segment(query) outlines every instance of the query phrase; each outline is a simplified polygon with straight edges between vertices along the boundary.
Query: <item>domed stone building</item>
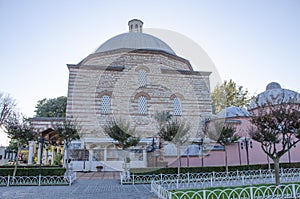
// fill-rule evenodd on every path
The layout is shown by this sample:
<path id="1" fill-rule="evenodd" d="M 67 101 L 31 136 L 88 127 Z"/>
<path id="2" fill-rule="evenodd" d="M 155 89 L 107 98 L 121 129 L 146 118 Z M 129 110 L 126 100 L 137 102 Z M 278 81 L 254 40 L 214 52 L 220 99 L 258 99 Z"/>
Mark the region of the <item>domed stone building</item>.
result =
<path id="1" fill-rule="evenodd" d="M 143 21 L 134 19 L 128 22 L 129 32 L 118 35 L 103 43 L 96 51 L 85 58 L 79 64 L 68 64 L 69 76 L 67 111 L 67 116 L 75 118 L 81 123 L 81 140 L 72 144 L 71 156 L 75 170 L 85 169 L 90 170 L 95 170 L 96 166 L 101 165 L 107 170 L 122 170 L 123 156 L 115 141 L 105 135 L 103 131 L 104 125 L 112 119 L 122 118 L 129 122 L 136 130 L 137 135 L 142 138 L 139 145 L 130 149 L 131 167 L 143 167 L 152 166 L 152 155 L 147 153 L 147 147 L 158 142 L 157 133 L 157 123 L 153 117 L 157 112 L 168 111 L 174 116 L 184 120 L 191 126 L 190 139 L 202 134 L 203 119 L 211 114 L 211 106 L 209 72 L 194 71 L 189 61 L 179 56 L 164 42 L 158 38 L 148 34 L 143 33 Z"/>
<path id="2" fill-rule="evenodd" d="M 255 97 L 251 102 L 248 109 L 253 110 L 259 107 L 264 106 L 269 106 L 270 104 L 274 105 L 278 105 L 283 103 L 292 104 L 300 104 L 300 93 L 287 89 L 281 88 L 280 84 L 276 82 L 272 82 L 267 85 L 266 90 Z"/>
<path id="3" fill-rule="evenodd" d="M 284 104 L 300 104 L 300 94 L 294 91 L 287 89 L 282 88 L 279 83 L 275 82 L 270 82 L 267 86 L 265 91 L 257 95 L 251 102 L 247 110 L 241 107 L 229 107 L 223 110 L 216 115 L 220 119 L 224 119 L 225 122 L 233 124 L 236 128 L 236 132 L 240 137 L 239 141 L 228 146 L 227 145 L 228 157 L 228 165 L 267 164 L 273 163 L 262 150 L 261 144 L 250 138 L 249 133 L 250 127 L 253 125 L 250 121 L 250 113 L 255 114 L 255 112 L 262 107 L 268 109 L 268 105 L 269 106 Z M 224 156 L 224 150 L 211 150 L 210 155 L 205 158 L 205 166 L 218 165 L 225 165 Z M 296 162 L 300 162 L 300 157 L 297 147 L 292 147 L 280 160 L 281 162 L 290 163 Z"/>

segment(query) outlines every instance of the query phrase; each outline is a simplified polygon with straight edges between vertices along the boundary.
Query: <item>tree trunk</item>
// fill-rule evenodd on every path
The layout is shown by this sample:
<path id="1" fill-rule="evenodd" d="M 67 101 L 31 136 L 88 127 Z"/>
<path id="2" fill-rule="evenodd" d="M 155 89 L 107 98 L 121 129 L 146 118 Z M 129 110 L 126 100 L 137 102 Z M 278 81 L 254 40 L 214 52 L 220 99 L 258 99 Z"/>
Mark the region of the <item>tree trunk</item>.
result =
<path id="1" fill-rule="evenodd" d="M 226 171 L 226 175 L 228 175 L 228 157 L 226 145 L 224 146 L 225 154 L 225 161 Z"/>
<path id="2" fill-rule="evenodd" d="M 14 169 L 13 173 L 13 177 L 15 177 L 18 165 L 18 160 L 19 154 L 21 150 L 21 147 L 19 143 L 16 145 L 18 146 L 17 149 L 17 153 L 15 159 L 16 160 Z"/>
<path id="3" fill-rule="evenodd" d="M 127 167 L 128 165 L 127 166 L 128 162 L 127 164 L 128 160 L 128 156 L 127 152 L 124 148 L 122 149 L 124 153 L 124 171 L 127 177 L 131 176 L 130 175 L 129 170 L 130 168 Z"/>
<path id="4" fill-rule="evenodd" d="M 180 166 L 181 168 L 180 161 L 180 146 L 177 146 L 177 159 L 178 165 L 177 163 L 178 169 L 178 178 L 180 174 Z"/>
<path id="5" fill-rule="evenodd" d="M 279 172 L 280 172 L 279 162 L 279 158 L 275 158 L 274 160 L 273 158 L 274 163 L 275 177 L 276 185 L 279 185 L 280 183 L 280 176 Z"/>

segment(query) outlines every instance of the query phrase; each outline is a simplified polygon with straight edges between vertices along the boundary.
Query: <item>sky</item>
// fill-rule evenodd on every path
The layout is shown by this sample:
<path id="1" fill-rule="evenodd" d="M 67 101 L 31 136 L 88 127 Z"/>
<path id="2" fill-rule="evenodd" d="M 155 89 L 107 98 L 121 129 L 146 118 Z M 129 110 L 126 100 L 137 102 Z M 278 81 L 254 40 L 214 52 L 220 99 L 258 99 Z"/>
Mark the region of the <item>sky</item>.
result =
<path id="1" fill-rule="evenodd" d="M 155 0 L 150 1 L 134 0 L 119 1 L 115 0 L 108 1 L 96 0 L 28 0 L 24 1 L 16 0 L 0 0 L 0 69 L 1 73 L 0 84 L 0 92 L 8 93 L 17 100 L 19 111 L 30 117 L 34 116 L 34 109 L 37 101 L 46 98 L 53 98 L 67 95 L 68 81 L 68 70 L 66 64 L 76 64 L 93 52 L 104 42 L 114 36 L 128 31 L 127 22 L 135 17 L 144 21 L 144 27 L 170 30 L 182 34 L 197 43 L 207 54 L 211 58 L 223 80 L 233 79 L 237 84 L 246 88 L 254 95 L 264 91 L 267 84 L 273 81 L 279 82 L 282 87 L 300 92 L 300 87 L 298 77 L 300 73 L 300 0 L 294 0 L 234 0 L 195 0 L 185 1 L 167 0 L 163 1 Z"/>

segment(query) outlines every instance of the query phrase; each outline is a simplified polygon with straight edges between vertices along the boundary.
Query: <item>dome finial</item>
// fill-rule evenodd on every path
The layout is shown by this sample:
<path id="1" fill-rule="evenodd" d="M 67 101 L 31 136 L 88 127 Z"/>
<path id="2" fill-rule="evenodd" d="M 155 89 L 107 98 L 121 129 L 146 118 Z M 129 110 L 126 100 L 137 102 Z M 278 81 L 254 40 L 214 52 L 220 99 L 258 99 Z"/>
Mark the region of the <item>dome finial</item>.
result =
<path id="1" fill-rule="evenodd" d="M 133 19 L 129 21 L 128 24 L 129 28 L 129 32 L 142 32 L 142 30 L 143 22 L 141 20 L 137 19 Z"/>
<path id="2" fill-rule="evenodd" d="M 272 82 L 268 84 L 266 88 L 266 90 L 279 89 L 281 89 L 281 87 L 279 83 L 275 82 Z"/>

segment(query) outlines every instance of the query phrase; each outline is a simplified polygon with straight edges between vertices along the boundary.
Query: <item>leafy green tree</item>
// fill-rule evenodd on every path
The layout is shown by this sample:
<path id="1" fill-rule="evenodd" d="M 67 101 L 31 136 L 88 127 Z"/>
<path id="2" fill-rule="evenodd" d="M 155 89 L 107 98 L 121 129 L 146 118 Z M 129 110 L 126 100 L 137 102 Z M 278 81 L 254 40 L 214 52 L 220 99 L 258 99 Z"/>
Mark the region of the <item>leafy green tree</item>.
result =
<path id="1" fill-rule="evenodd" d="M 13 151 L 17 151 L 18 149 L 18 142 L 16 140 L 12 140 L 12 138 L 9 142 L 9 145 L 7 147 L 8 150 Z"/>
<path id="2" fill-rule="evenodd" d="M 2 93 L 0 93 L 0 128 L 9 118 L 9 117 L 13 115 L 15 111 L 16 106 L 16 102 L 15 101 L 10 95 Z"/>
<path id="3" fill-rule="evenodd" d="M 5 124 L 6 133 L 7 133 L 9 138 L 17 143 L 17 156 L 18 158 L 22 147 L 27 145 L 29 141 L 35 140 L 37 135 L 34 131 L 29 122 L 29 120 L 23 117 L 22 116 L 22 120 L 17 114 L 13 114 L 10 118 Z M 15 176 L 17 169 L 18 163 L 18 159 L 16 158 L 15 168 L 13 174 L 13 176 Z"/>
<path id="4" fill-rule="evenodd" d="M 66 166 L 66 172 L 68 176 L 69 170 L 69 165 L 68 167 L 69 161 L 69 148 L 72 141 L 79 140 L 80 138 L 79 132 L 80 130 L 80 126 L 76 120 L 71 118 L 64 118 L 63 120 L 52 124 L 53 127 L 56 132 L 58 133 L 59 137 L 63 139 L 64 141 L 64 145 L 66 153 L 64 165 Z"/>
<path id="5" fill-rule="evenodd" d="M 188 132 L 190 131 L 190 126 L 184 122 L 184 121 L 177 118 L 173 118 L 171 119 L 167 119 L 163 126 L 161 128 L 158 134 L 162 139 L 169 142 L 174 144 L 176 146 L 177 150 L 178 171 L 178 176 L 180 173 L 181 162 L 180 159 L 180 148 L 183 144 L 187 142 L 189 138 Z"/>
<path id="6" fill-rule="evenodd" d="M 249 129 L 249 133 L 252 139 L 260 143 L 263 151 L 272 159 L 274 163 L 276 185 L 280 184 L 279 166 L 280 158 L 300 141 L 300 104 L 286 104 L 284 103 L 275 105 L 271 103 L 266 104 L 268 105 L 259 106 L 256 110 L 252 111 L 251 118 L 252 128 Z"/>
<path id="7" fill-rule="evenodd" d="M 233 106 L 244 107 L 248 106 L 253 97 L 249 97 L 249 93 L 248 90 L 243 88 L 243 86 L 239 86 L 231 79 L 228 81 L 224 81 L 224 83 L 219 86 L 216 86 L 211 94 L 212 102 L 213 113 L 215 114 L 228 107 Z"/>
<path id="8" fill-rule="evenodd" d="M 41 100 L 38 101 L 36 106 L 35 109 L 36 117 L 65 117 L 66 115 L 67 97 L 63 96 L 60 97 L 51 99 L 47 99 L 45 98 Z"/>
<path id="9" fill-rule="evenodd" d="M 124 157 L 125 171 L 125 172 L 129 172 L 125 164 L 129 162 L 127 156 L 125 149 L 129 148 L 129 147 L 138 145 L 140 138 L 136 136 L 135 135 L 135 128 L 130 128 L 130 123 L 125 121 L 125 120 L 120 119 L 116 120 L 114 119 L 110 121 L 103 127 L 105 134 L 114 140 L 118 142 L 122 149 L 125 153 Z"/>
<path id="10" fill-rule="evenodd" d="M 56 153 L 53 160 L 53 165 L 58 166 L 62 165 L 61 164 L 61 162 L 62 158 L 63 158 L 61 153 Z"/>
<path id="11" fill-rule="evenodd" d="M 228 159 L 227 146 L 237 141 L 240 137 L 237 135 L 236 134 L 236 127 L 229 123 L 226 123 L 226 121 L 216 120 L 210 122 L 212 122 L 212 125 L 208 127 L 208 137 L 224 147 L 225 155 L 225 159 L 226 173 L 228 173 Z"/>

